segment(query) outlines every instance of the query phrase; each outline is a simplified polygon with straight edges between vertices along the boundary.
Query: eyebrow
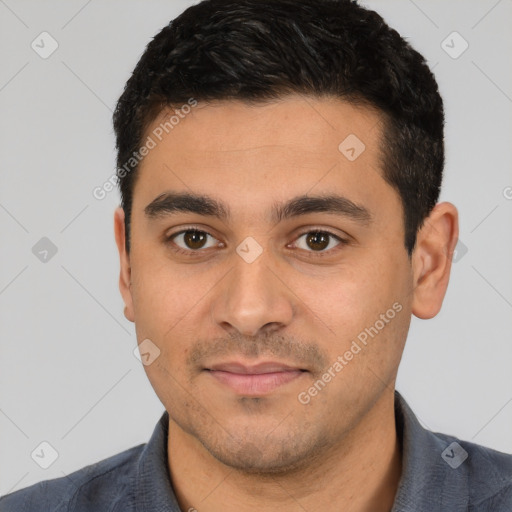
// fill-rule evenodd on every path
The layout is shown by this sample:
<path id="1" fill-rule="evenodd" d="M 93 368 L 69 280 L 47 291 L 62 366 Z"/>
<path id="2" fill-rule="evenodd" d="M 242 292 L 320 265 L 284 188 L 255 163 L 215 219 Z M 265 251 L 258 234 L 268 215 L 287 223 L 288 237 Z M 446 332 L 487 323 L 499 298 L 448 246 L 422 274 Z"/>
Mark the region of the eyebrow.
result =
<path id="1" fill-rule="evenodd" d="M 369 224 L 374 220 L 371 212 L 363 206 L 355 203 L 347 198 L 336 194 L 314 196 L 304 195 L 295 197 L 283 203 L 274 203 L 271 208 L 270 220 L 273 224 L 288 219 L 314 213 L 327 213 L 345 217 L 365 225 Z M 166 192 L 157 197 L 145 207 L 144 211 L 146 216 L 150 219 L 162 218 L 179 212 L 188 213 L 194 213 L 202 216 L 215 217 L 229 224 L 231 217 L 230 208 L 225 203 L 207 195 L 190 193 Z"/>

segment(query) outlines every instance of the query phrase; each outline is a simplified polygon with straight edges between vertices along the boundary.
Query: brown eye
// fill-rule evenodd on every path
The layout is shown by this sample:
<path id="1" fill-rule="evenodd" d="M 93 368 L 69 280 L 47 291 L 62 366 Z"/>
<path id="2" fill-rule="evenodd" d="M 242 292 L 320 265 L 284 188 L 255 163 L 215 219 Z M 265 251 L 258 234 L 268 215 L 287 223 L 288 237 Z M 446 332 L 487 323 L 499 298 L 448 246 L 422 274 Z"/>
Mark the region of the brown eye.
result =
<path id="1" fill-rule="evenodd" d="M 315 230 L 306 232 L 300 235 L 299 236 L 294 244 L 297 248 L 301 249 L 313 254 L 316 253 L 320 256 L 334 248 L 340 245 L 345 245 L 349 242 L 328 231 Z"/>
<path id="2" fill-rule="evenodd" d="M 183 239 L 188 248 L 193 249 L 198 249 L 202 248 L 206 241 L 206 235 L 204 232 L 196 231 L 186 231 L 184 235 Z"/>
<path id="3" fill-rule="evenodd" d="M 181 250 L 196 251 L 215 246 L 216 239 L 208 233 L 206 232 L 194 229 L 189 229 L 174 234 L 168 237 L 168 241 L 173 243 L 178 246 Z M 209 236 L 213 241 L 207 246 Z"/>
<path id="4" fill-rule="evenodd" d="M 310 248 L 311 248 L 315 251 L 324 250 L 329 244 L 330 239 L 330 235 L 322 232 L 315 232 L 311 233 L 307 233 L 306 242 Z"/>

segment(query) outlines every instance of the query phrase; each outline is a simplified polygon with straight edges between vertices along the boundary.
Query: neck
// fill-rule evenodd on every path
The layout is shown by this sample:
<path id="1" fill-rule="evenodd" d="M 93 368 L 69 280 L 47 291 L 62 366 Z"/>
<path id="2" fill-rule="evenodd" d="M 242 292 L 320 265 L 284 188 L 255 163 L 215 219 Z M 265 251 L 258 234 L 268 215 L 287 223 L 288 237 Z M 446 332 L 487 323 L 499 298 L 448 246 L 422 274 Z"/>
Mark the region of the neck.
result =
<path id="1" fill-rule="evenodd" d="M 392 508 L 401 473 L 401 451 L 396 432 L 394 412 L 394 392 L 387 389 L 375 404 L 345 436 L 323 456 L 316 461 L 292 472 L 280 475 L 259 475 L 243 473 L 223 464 L 216 459 L 195 439 L 170 420 L 168 443 L 169 467 L 174 490 L 182 510 L 187 511 L 196 509 L 202 512 L 222 512 L 258 510 L 263 512 L 274 511 L 279 507 L 280 512 L 295 511 L 299 509 L 312 510 L 342 510 L 346 512 L 389 512 Z"/>

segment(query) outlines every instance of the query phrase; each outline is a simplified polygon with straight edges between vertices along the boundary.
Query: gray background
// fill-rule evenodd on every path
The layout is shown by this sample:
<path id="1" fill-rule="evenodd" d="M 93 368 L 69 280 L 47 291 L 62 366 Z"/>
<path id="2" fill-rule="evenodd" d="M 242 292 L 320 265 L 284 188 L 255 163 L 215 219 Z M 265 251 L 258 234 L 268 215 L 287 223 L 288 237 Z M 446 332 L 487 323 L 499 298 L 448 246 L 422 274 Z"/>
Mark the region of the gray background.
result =
<path id="1" fill-rule="evenodd" d="M 4 494 L 44 479 L 58 477 L 147 440 L 163 410 L 133 352 L 136 342 L 133 326 L 125 318 L 117 286 L 119 267 L 113 235 L 112 214 L 119 200 L 116 190 L 99 202 L 91 193 L 115 171 L 115 159 L 111 111 L 128 77 L 149 39 L 192 1 L 46 1 L 0 0 L 0 43 L 2 63 L 0 71 L 0 227 L 2 236 L 0 246 L 0 494 Z M 511 0 L 395 0 L 364 2 L 377 10 L 427 58 L 438 79 L 446 107 L 447 165 L 442 200 L 451 200 L 460 211 L 460 245 L 442 312 L 432 321 L 414 319 L 396 385 L 427 427 L 512 453 L 512 264 L 512 203 L 511 144 L 512 127 Z M 59 456 L 48 469 L 42 469 L 30 455 L 44 440 L 54 447 Z M 59 43 L 56 51 L 44 60 L 30 45 L 45 30 Z M 45 236 L 58 248 L 44 263 L 31 250 Z M 465 46 L 455 31 L 470 45 L 465 52 L 453 59 Z"/>

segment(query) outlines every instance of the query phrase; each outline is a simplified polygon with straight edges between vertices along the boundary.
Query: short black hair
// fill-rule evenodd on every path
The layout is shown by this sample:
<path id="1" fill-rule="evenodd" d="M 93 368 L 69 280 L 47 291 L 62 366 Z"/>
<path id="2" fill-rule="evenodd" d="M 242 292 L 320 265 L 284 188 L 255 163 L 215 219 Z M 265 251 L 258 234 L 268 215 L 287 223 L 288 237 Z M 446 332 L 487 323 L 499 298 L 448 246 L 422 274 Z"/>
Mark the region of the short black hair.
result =
<path id="1" fill-rule="evenodd" d="M 130 249 L 130 223 L 133 190 L 137 174 L 137 161 L 130 157 L 141 148 L 146 129 L 166 107 L 179 107 L 193 100 L 242 100 L 253 105 L 281 99 L 290 94 L 337 97 L 347 102 L 369 106 L 381 114 L 383 122 L 380 148 L 383 177 L 400 195 L 404 213 L 405 247 L 410 257 L 415 246 L 417 233 L 439 198 L 444 162 L 444 116 L 442 100 L 434 77 L 422 56 L 375 12 L 358 5 L 356 0 L 205 0 L 187 9 L 158 33 L 147 46 L 120 96 L 113 117 L 117 151 L 117 175 L 125 217 L 126 249 Z M 128 173 L 126 164 L 130 160 L 132 164 Z"/>

